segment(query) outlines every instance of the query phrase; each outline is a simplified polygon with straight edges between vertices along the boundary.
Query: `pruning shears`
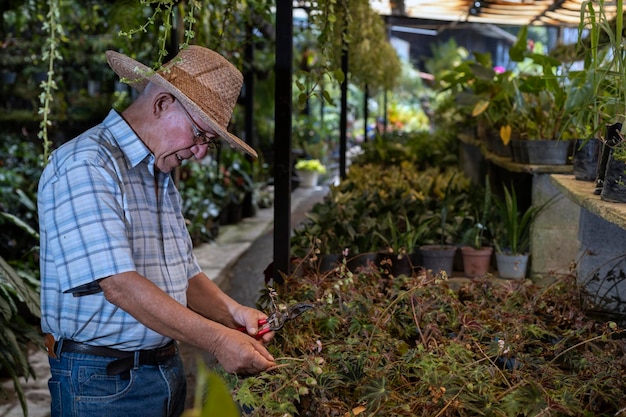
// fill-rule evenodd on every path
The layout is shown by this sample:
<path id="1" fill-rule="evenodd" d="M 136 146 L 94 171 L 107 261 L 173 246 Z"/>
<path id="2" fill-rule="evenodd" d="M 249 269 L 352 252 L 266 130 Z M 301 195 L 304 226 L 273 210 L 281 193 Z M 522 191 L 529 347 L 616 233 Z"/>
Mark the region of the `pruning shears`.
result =
<path id="1" fill-rule="evenodd" d="M 300 302 L 290 305 L 286 309 L 279 311 L 275 311 L 266 318 L 258 321 L 259 329 L 257 333 L 253 336 L 257 339 L 270 332 L 280 330 L 284 325 L 286 321 L 294 319 L 301 315 L 304 312 L 315 307 L 313 303 Z M 246 328 L 242 326 L 237 330 L 245 332 Z"/>

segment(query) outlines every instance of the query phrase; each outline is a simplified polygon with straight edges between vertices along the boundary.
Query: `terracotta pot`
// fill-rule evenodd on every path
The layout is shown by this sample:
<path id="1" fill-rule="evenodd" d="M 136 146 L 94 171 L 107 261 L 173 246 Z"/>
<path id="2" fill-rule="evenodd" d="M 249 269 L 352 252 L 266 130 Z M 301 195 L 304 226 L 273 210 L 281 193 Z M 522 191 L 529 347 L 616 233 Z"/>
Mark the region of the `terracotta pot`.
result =
<path id="1" fill-rule="evenodd" d="M 464 271 L 465 276 L 471 278 L 483 276 L 489 271 L 489 267 L 491 262 L 491 258 L 493 251 L 493 247 L 485 247 L 478 249 L 464 245 L 461 249 L 463 255 Z"/>

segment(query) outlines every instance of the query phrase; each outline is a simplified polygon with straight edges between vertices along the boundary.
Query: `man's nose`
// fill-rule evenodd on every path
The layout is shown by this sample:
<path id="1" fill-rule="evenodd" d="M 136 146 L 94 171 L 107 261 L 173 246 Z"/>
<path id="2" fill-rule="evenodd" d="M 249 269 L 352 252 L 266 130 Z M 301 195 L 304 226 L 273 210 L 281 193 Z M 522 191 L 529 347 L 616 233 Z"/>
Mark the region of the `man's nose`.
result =
<path id="1" fill-rule="evenodd" d="M 208 149 L 209 145 L 207 144 L 204 144 L 200 145 L 195 145 L 190 148 L 191 152 L 192 152 L 196 159 L 201 159 L 205 157 L 208 152 Z"/>

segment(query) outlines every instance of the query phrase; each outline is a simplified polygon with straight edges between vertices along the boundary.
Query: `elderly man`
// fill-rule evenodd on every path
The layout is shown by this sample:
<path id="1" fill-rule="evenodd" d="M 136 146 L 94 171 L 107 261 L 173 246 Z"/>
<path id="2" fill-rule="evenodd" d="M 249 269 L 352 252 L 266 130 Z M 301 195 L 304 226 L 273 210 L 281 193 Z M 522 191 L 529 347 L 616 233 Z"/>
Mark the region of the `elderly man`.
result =
<path id="1" fill-rule="evenodd" d="M 270 331 L 257 341 L 258 322 L 267 316 L 262 312 L 239 304 L 222 292 L 201 270 L 193 254 L 191 242 L 181 210 L 180 197 L 169 174 L 187 158 L 202 158 L 221 138 L 234 147 L 256 157 L 256 152 L 226 129 L 242 85 L 242 76 L 236 68 L 216 52 L 197 46 L 189 46 L 156 72 L 124 55 L 112 51 L 106 52 L 109 65 L 125 81 L 142 93 L 122 114 L 112 110 L 103 122 L 61 146 L 52 155 L 40 179 L 38 199 L 41 237 L 42 327 L 49 334 L 47 342 L 52 376 L 49 383 L 52 400 L 52 416 L 177 416 L 183 412 L 185 399 L 185 376 L 175 340 L 179 340 L 212 353 L 227 372 L 256 373 L 274 365 L 274 359 L 264 346 L 274 335 Z M 244 325 L 248 334 L 237 330 Z"/>

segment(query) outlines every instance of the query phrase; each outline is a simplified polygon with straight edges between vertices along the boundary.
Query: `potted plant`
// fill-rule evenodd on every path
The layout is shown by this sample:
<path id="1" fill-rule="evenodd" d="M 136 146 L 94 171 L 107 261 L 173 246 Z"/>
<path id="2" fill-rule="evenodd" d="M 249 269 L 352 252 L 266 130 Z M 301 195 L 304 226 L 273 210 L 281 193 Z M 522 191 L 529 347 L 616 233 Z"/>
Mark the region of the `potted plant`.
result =
<path id="1" fill-rule="evenodd" d="M 296 162 L 295 168 L 296 172 L 300 179 L 300 185 L 303 187 L 308 188 L 316 186 L 318 182 L 318 175 L 326 173 L 326 167 L 321 163 L 319 159 L 301 159 Z"/>
<path id="2" fill-rule="evenodd" d="M 512 155 L 515 162 L 545 165 L 563 165 L 569 163 L 569 158 L 575 140 L 589 135 L 586 121 L 576 116 L 576 106 L 584 105 L 581 100 L 590 100 L 584 93 L 587 87 L 581 79 L 581 74 L 577 72 L 569 72 L 568 68 L 559 59 L 528 49 L 527 35 L 528 27 L 522 27 L 518 35 L 518 39 L 508 52 L 512 61 L 520 63 L 521 69 L 512 80 L 510 96 L 513 101 L 512 110 L 508 117 L 508 123 L 519 136 L 519 140 L 513 142 Z"/>
<path id="3" fill-rule="evenodd" d="M 613 202 L 626 202 L 624 182 L 624 168 L 626 160 L 626 145 L 623 140 L 626 128 L 624 121 L 626 117 L 626 66 L 623 43 L 623 12 L 623 0 L 618 0 L 615 4 L 616 13 L 613 12 L 613 5 L 605 5 L 604 0 L 596 2 L 584 2 L 581 7 L 581 20 L 579 26 L 579 43 L 587 47 L 586 51 L 585 67 L 589 75 L 588 83 L 591 87 L 591 96 L 595 98 L 589 109 L 595 114 L 591 119 L 594 123 L 593 132 L 599 132 L 606 128 L 606 136 L 602 139 L 595 193 L 600 195 L 603 200 Z M 587 38 L 582 40 L 583 28 L 588 33 Z M 607 165 L 617 165 L 615 171 Z M 581 110 L 583 116 L 589 113 Z M 604 177 L 610 172 L 609 177 Z"/>
<path id="4" fill-rule="evenodd" d="M 611 125 L 607 126 L 607 133 L 604 142 L 605 147 L 602 157 L 602 168 L 603 172 L 599 175 L 598 182 L 601 182 L 600 196 L 602 200 L 617 203 L 622 203 L 626 202 L 626 142 L 621 131 L 622 123 L 616 123 Z"/>
<path id="5" fill-rule="evenodd" d="M 416 250 L 421 242 L 423 242 L 430 229 L 433 218 L 427 219 L 417 219 L 413 223 L 408 217 L 406 213 L 402 214 L 398 220 L 394 220 L 394 216 L 391 212 L 387 212 L 387 229 L 374 232 L 384 244 L 386 250 L 378 254 L 377 262 L 381 268 L 390 267 L 390 271 L 393 276 L 398 276 L 402 274 L 411 275 L 413 271 L 413 266 L 418 265 L 417 261 Z"/>
<path id="6" fill-rule="evenodd" d="M 552 198 L 539 206 L 531 206 L 522 211 L 519 205 L 514 187 L 510 190 L 503 184 L 504 199 L 495 199 L 499 222 L 499 227 L 495 234 L 493 242 L 496 249 L 496 264 L 500 278 L 523 279 L 526 275 L 527 266 L 529 257 L 530 237 L 530 228 L 535 218 L 551 203 Z"/>
<path id="7" fill-rule="evenodd" d="M 454 174 L 450 179 L 446 188 L 443 200 L 438 214 L 439 226 L 439 244 L 427 244 L 419 247 L 423 265 L 426 270 L 430 270 L 434 273 L 444 272 L 448 276 L 452 275 L 455 254 L 457 250 L 457 246 L 449 245 L 446 239 L 446 234 L 448 227 L 448 216 L 449 210 L 452 205 L 450 201 L 451 197 L 451 191 L 455 176 Z"/>
<path id="8" fill-rule="evenodd" d="M 493 251 L 493 247 L 487 244 L 486 236 L 491 218 L 492 205 L 491 204 L 492 196 L 489 184 L 489 179 L 486 177 L 482 205 L 480 208 L 475 208 L 475 215 L 471 218 L 472 223 L 464 234 L 463 239 L 464 244 L 461 248 L 465 276 L 472 278 L 483 276 L 488 273 L 491 261 Z"/>

